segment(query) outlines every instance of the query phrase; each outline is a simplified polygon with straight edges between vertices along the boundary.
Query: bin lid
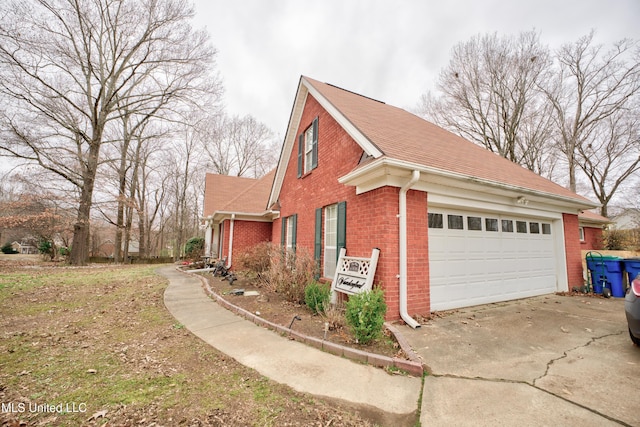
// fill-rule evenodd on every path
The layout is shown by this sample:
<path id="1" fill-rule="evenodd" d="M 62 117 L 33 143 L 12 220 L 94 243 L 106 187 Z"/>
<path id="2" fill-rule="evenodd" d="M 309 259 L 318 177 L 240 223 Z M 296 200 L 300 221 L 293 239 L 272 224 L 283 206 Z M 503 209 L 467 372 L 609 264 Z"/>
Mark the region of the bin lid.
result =
<path id="1" fill-rule="evenodd" d="M 615 261 L 621 260 L 624 258 L 619 257 L 619 256 L 605 255 L 599 255 L 587 254 L 586 259 L 596 260 Z"/>

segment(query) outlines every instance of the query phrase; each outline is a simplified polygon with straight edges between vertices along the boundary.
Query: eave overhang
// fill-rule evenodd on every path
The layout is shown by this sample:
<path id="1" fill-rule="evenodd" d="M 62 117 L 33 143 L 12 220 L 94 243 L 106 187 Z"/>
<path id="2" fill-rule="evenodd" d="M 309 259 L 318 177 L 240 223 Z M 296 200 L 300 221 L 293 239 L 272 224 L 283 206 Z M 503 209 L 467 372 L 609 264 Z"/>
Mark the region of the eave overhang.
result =
<path id="1" fill-rule="evenodd" d="M 486 196 L 498 196 L 512 199 L 516 202 L 525 203 L 532 202 L 556 207 L 564 211 L 578 213 L 582 211 L 599 207 L 600 205 L 577 195 L 575 198 L 527 188 L 456 173 L 422 165 L 385 157 L 381 157 L 362 165 L 337 180 L 342 184 L 356 187 L 356 194 L 361 194 L 384 186 L 401 187 L 406 183 L 414 170 L 421 172 L 421 179 L 411 188 L 427 192 L 430 196 L 439 194 L 446 195 L 450 189 L 457 189 Z"/>
<path id="2" fill-rule="evenodd" d="M 231 219 L 244 221 L 265 222 L 272 222 L 275 218 L 279 217 L 279 211 L 270 210 L 256 213 L 225 211 L 216 211 L 210 215 L 201 219 L 204 221 L 210 221 L 214 224 L 218 224 L 226 220 L 230 220 Z"/>

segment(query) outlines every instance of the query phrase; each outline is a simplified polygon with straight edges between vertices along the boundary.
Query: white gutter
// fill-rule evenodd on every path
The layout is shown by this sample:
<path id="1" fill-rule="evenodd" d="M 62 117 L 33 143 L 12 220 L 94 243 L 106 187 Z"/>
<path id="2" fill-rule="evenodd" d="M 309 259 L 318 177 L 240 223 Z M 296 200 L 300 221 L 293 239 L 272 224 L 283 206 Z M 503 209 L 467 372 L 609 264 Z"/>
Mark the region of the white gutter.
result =
<path id="1" fill-rule="evenodd" d="M 399 306 L 401 318 L 412 328 L 419 328 L 420 324 L 413 319 L 408 313 L 407 308 L 407 245 L 407 216 L 406 195 L 409 190 L 420 178 L 420 171 L 413 170 L 411 178 L 400 190 L 399 195 L 399 256 L 400 260 L 399 264 L 399 277 L 400 281 L 399 286 Z"/>
<path id="2" fill-rule="evenodd" d="M 592 209 L 602 206 L 599 204 L 582 197 L 583 200 L 563 195 L 556 194 L 545 191 L 532 189 L 512 184 L 503 183 L 483 178 L 472 177 L 461 173 L 447 171 L 414 163 L 382 157 L 356 169 L 337 179 L 340 184 L 355 186 L 361 185 L 358 180 L 365 182 L 373 178 L 367 175 L 373 175 L 377 169 L 382 169 L 388 167 L 404 171 L 409 170 L 417 170 L 435 177 L 441 177 L 458 181 L 482 185 L 527 195 L 538 196 L 554 200 L 565 206 L 569 205 L 581 209 Z"/>
<path id="3" fill-rule="evenodd" d="M 235 213 L 231 215 L 230 223 L 229 240 L 229 253 L 227 261 L 227 268 L 230 268 L 232 264 L 232 259 L 233 241 L 234 227 Z"/>

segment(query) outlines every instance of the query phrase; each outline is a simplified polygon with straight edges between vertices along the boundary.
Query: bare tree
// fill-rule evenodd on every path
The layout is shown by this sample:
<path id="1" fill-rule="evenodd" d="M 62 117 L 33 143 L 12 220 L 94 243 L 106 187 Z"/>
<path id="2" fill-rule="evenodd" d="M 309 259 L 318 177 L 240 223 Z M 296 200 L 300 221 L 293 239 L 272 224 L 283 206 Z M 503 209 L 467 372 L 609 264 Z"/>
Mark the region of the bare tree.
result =
<path id="1" fill-rule="evenodd" d="M 212 83 L 206 77 L 215 52 L 208 43 L 206 33 L 193 31 L 189 23 L 194 10 L 183 0 L 12 0 L 0 4 L 0 68 L 0 91 L 10 103 L 4 110 L 0 127 L 5 137 L 0 149 L 4 154 L 29 160 L 70 182 L 79 190 L 78 212 L 70 260 L 72 264 L 84 264 L 88 258 L 90 213 L 105 131 L 123 110 L 151 113 L 169 99 L 188 96 L 194 89 Z"/>
<path id="2" fill-rule="evenodd" d="M 139 252 L 141 257 L 147 257 L 151 255 L 154 245 L 152 245 L 152 232 L 157 219 L 159 218 L 161 209 L 166 202 L 168 175 L 161 176 L 157 172 L 162 169 L 152 163 L 151 158 L 155 151 L 148 145 L 138 145 L 142 147 L 138 152 L 138 172 L 135 178 L 138 182 L 135 192 L 136 206 L 138 222 L 139 242 Z"/>
<path id="3" fill-rule="evenodd" d="M 203 187 L 205 170 L 204 165 L 203 147 L 194 127 L 185 118 L 185 123 L 173 142 L 170 158 L 166 159 L 167 172 L 169 173 L 169 190 L 171 194 L 170 199 L 172 203 L 171 214 L 171 227 L 173 231 L 173 237 L 174 259 L 183 256 L 183 247 L 190 235 L 197 234 L 199 226 L 200 200 L 204 193 Z"/>
<path id="4" fill-rule="evenodd" d="M 438 85 L 441 96 L 423 95 L 419 109 L 422 115 L 501 156 L 539 172 L 544 169 L 543 148 L 549 136 L 549 123 L 545 119 L 545 105 L 540 101 L 538 86 L 544 78 L 550 64 L 549 50 L 542 46 L 535 31 L 521 33 L 518 37 L 498 37 L 495 33 L 491 35 L 479 35 L 454 47 L 451 60 L 440 74 Z"/>
<path id="5" fill-rule="evenodd" d="M 577 42 L 563 45 L 556 54 L 558 65 L 553 78 L 548 79 L 545 85 L 545 92 L 553 108 L 553 117 L 558 134 L 557 146 L 566 157 L 568 167 L 569 187 L 572 191 L 576 191 L 576 172 L 580 166 L 580 162 L 586 160 L 580 153 L 590 153 L 588 146 L 599 146 L 608 142 L 594 142 L 605 134 L 602 129 L 609 127 L 613 116 L 623 109 L 630 108 L 630 104 L 640 92 L 640 76 L 639 45 L 637 41 L 625 40 L 616 43 L 610 51 L 603 51 L 603 45 L 593 45 L 594 31 L 588 35 L 580 38 Z M 587 175 L 596 172 L 589 166 L 585 166 Z M 600 177 L 608 175 L 611 171 L 599 170 Z M 600 180 L 592 176 L 587 176 L 591 182 Z M 600 166 L 605 164 L 597 161 Z"/>
<path id="6" fill-rule="evenodd" d="M 589 142 L 581 144 L 577 147 L 578 164 L 586 176 L 596 197 L 602 205 L 600 209 L 601 216 L 608 216 L 608 206 L 615 194 L 626 182 L 640 171 L 640 118 L 635 110 L 620 109 L 616 111 L 606 118 L 598 122 L 590 134 Z"/>
<path id="7" fill-rule="evenodd" d="M 272 131 L 264 124 L 258 121 L 253 117 L 248 115 L 243 117 L 236 116 L 213 120 L 202 121 L 198 126 L 199 131 L 204 142 L 206 151 L 212 164 L 214 172 L 226 175 L 247 176 L 260 177 L 276 166 L 277 158 L 277 151 Z"/>

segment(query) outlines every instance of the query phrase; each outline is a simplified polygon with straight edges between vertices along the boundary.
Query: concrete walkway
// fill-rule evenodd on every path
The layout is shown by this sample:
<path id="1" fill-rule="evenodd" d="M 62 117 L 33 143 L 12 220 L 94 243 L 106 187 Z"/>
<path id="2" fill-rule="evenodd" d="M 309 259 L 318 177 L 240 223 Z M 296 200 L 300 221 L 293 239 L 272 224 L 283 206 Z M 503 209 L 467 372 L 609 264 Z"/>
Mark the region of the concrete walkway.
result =
<path id="1" fill-rule="evenodd" d="M 200 277 L 178 271 L 173 267 L 163 267 L 158 272 L 168 278 L 170 283 L 165 292 L 164 301 L 167 308 L 173 316 L 196 336 L 246 366 L 254 369 L 270 379 L 289 386 L 297 391 L 346 403 L 356 411 L 382 425 L 415 425 L 418 411 L 422 382 L 421 378 L 388 374 L 384 370 L 345 359 L 304 344 L 287 339 L 274 332 L 258 326 L 230 312 L 219 305 L 205 294 Z"/>

